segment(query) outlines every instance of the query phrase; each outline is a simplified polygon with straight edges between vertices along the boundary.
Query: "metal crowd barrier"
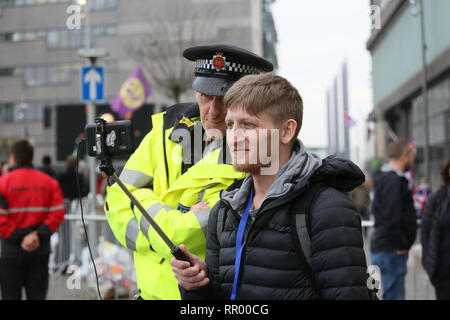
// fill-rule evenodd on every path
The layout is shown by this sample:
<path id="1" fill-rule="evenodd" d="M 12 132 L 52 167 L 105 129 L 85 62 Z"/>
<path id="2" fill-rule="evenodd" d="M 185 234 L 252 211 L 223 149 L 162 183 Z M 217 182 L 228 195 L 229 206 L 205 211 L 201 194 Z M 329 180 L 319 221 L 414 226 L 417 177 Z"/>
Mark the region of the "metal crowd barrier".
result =
<path id="1" fill-rule="evenodd" d="M 52 251 L 49 261 L 50 283 L 47 299 L 96 299 L 97 293 L 91 258 L 87 246 L 86 235 L 80 212 L 79 200 L 69 201 L 65 200 L 66 214 L 63 222 L 52 236 L 51 241 Z M 101 255 L 99 244 L 113 244 L 121 247 L 120 243 L 116 240 L 107 222 L 106 216 L 102 214 L 88 214 L 89 201 L 83 197 L 83 218 L 88 235 L 89 243 L 92 254 L 96 261 Z M 107 287 L 111 285 L 103 281 L 101 275 L 105 270 L 97 261 L 96 265 L 99 278 L 101 291 L 107 292 Z M 71 281 L 70 277 L 75 276 L 74 269 L 79 272 L 81 284 L 81 288 L 72 288 L 66 281 Z M 136 290 L 135 277 L 131 278 L 129 298 L 134 295 Z M 111 281 L 114 288 L 114 299 L 118 299 L 119 285 L 119 281 Z M 126 249 L 130 257 L 132 263 L 132 252 Z M 98 207 L 96 213 L 101 213 L 101 207 Z M 134 266 L 119 266 L 119 268 L 125 267 L 132 267 L 134 273 Z"/>

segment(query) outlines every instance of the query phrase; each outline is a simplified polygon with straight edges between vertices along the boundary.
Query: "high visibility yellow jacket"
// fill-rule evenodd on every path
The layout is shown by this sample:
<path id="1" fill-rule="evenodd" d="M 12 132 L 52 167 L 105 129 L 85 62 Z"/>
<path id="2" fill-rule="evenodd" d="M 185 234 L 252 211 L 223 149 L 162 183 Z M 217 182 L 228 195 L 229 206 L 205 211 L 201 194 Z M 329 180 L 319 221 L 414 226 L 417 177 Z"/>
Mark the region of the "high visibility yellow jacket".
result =
<path id="1" fill-rule="evenodd" d="M 235 181 L 244 177 L 245 173 L 237 172 L 228 164 L 222 143 L 215 143 L 221 146 L 206 155 L 198 161 L 198 145 L 202 149 L 201 137 L 195 147 L 188 143 L 190 136 L 196 129 L 201 136 L 202 131 L 197 104 L 181 104 L 171 107 L 167 111 L 152 116 L 152 129 L 142 141 L 136 151 L 131 155 L 119 177 L 175 245 L 184 244 L 194 254 L 204 259 L 206 250 L 206 227 L 210 210 L 191 212 L 188 208 L 200 201 L 208 201 L 211 209 L 219 199 L 221 190 L 225 189 Z M 143 299 L 180 299 L 178 284 L 169 263 L 172 257 L 168 247 L 116 183 L 107 188 L 105 211 L 109 225 L 119 242 L 124 246 L 134 251 L 134 261 L 138 288 Z M 188 160 L 193 160 L 190 165 Z"/>

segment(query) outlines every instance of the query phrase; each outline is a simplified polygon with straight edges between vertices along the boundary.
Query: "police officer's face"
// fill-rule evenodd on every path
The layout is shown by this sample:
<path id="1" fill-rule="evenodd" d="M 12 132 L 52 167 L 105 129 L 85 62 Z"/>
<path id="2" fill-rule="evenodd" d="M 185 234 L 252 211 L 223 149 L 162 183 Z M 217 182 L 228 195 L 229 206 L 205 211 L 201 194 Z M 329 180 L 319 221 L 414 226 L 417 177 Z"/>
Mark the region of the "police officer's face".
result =
<path id="1" fill-rule="evenodd" d="M 196 99 L 199 106 L 201 120 L 203 127 L 207 133 L 208 136 L 212 136 L 216 137 L 219 133 L 223 136 L 226 130 L 225 118 L 227 111 L 223 103 L 223 97 L 219 96 L 211 96 L 205 95 L 195 90 Z"/>

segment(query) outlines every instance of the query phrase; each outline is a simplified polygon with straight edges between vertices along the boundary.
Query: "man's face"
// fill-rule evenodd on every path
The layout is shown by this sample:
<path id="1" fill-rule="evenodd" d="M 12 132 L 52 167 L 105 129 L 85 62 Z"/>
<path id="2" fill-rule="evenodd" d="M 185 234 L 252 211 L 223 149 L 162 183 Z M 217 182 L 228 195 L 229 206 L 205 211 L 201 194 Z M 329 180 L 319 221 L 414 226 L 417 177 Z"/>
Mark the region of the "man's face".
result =
<path id="1" fill-rule="evenodd" d="M 243 108 L 237 107 L 238 108 L 229 109 L 225 120 L 227 128 L 226 136 L 228 146 L 231 152 L 234 170 L 256 174 L 274 174 L 270 171 L 274 166 L 278 169 L 279 151 L 279 130 L 274 125 L 270 117 L 264 113 L 261 113 L 257 116 L 249 115 Z M 264 173 L 262 168 L 265 169 Z"/>
<path id="2" fill-rule="evenodd" d="M 223 97 L 219 96 L 211 96 L 205 95 L 195 90 L 196 99 L 199 106 L 201 120 L 203 127 L 207 133 L 208 137 L 216 137 L 220 133 L 221 137 L 225 134 L 226 128 L 225 122 L 225 118 L 227 111 L 223 103 Z"/>

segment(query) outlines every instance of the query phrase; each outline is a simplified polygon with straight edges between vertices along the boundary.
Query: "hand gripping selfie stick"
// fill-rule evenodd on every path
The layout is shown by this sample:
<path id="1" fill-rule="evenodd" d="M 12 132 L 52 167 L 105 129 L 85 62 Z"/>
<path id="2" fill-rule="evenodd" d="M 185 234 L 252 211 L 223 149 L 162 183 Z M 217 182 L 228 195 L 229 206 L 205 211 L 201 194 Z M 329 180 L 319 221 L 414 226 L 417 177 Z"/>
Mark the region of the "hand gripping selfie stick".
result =
<path id="1" fill-rule="evenodd" d="M 150 224 L 166 244 L 169 248 L 171 253 L 176 259 L 190 262 L 189 260 L 179 247 L 174 244 L 154 220 L 147 212 L 137 199 L 133 195 L 115 173 L 115 170 L 112 164 L 111 156 L 108 152 L 105 146 L 107 145 L 106 140 L 107 139 L 106 134 L 107 130 L 105 128 L 106 121 L 100 118 L 96 118 L 95 133 L 95 148 L 93 148 L 96 152 L 96 158 L 102 161 L 99 167 L 100 170 L 113 179 L 139 210 L 143 216 Z M 113 123 L 107 123 L 112 128 Z M 88 154 L 91 155 L 89 151 L 89 141 L 88 144 Z"/>

